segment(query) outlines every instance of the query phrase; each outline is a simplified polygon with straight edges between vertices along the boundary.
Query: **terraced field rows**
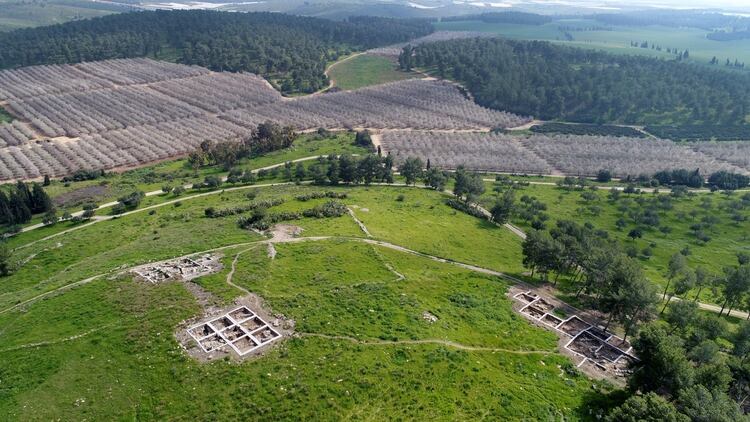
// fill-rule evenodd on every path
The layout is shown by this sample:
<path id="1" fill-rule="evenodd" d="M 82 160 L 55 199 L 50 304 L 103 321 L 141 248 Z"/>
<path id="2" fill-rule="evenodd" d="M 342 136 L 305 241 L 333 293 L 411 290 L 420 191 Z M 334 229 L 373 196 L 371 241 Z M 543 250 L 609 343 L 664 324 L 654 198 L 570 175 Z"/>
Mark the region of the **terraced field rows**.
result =
<path id="1" fill-rule="evenodd" d="M 467 99 L 451 84 L 439 81 L 417 80 L 396 82 L 354 91 L 292 99 L 285 99 L 263 79 L 251 74 L 214 73 L 202 68 L 165 63 L 144 59 L 108 61 L 75 65 L 41 66 L 0 72 L 0 103 L 18 119 L 0 126 L 0 180 L 37 178 L 45 175 L 60 176 L 82 169 L 106 169 L 143 164 L 188 153 L 203 141 L 236 141 L 248 135 L 258 124 L 269 120 L 301 130 L 323 127 L 331 129 L 353 127 L 452 130 L 485 130 L 522 124 L 529 119 L 480 107 Z"/>
<path id="2" fill-rule="evenodd" d="M 503 134 L 404 132 L 386 132 L 382 138 L 383 149 L 395 155 L 397 161 L 413 156 L 431 160 L 431 164 L 441 168 L 453 169 L 460 165 L 476 170 L 518 173 L 550 174 L 557 172 L 570 175 L 594 175 L 601 169 L 609 169 L 618 177 L 650 174 L 667 169 L 700 169 L 703 174 L 724 170 L 741 173 L 750 173 L 750 143 L 728 142 L 697 144 L 678 144 L 667 140 L 598 136 L 556 135 L 558 136 L 536 135 L 524 137 Z"/>

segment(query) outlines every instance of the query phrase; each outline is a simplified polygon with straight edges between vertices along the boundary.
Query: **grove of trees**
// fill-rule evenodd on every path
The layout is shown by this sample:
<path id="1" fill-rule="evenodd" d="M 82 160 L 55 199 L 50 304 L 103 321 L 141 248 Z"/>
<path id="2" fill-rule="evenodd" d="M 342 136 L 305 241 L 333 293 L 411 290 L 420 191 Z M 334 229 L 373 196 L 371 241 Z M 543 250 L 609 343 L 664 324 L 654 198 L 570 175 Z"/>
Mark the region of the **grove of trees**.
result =
<path id="1" fill-rule="evenodd" d="M 218 71 L 249 71 L 277 81 L 283 92 L 313 92 L 327 85 L 327 79 L 324 74 L 326 63 L 354 49 L 364 49 L 401 42 L 433 32 L 429 22 L 420 20 L 405 20 L 370 17 L 353 17 L 343 22 L 274 13 L 228 13 L 198 10 L 188 11 L 167 11 L 160 10 L 118 14 L 57 25 L 18 30 L 0 34 L 0 69 L 41 64 L 74 63 L 119 58 L 144 57 L 169 58 L 176 54 L 179 63 L 203 66 Z"/>
<path id="2" fill-rule="evenodd" d="M 477 38 L 424 44 L 404 49 L 399 59 L 402 68 L 420 67 L 434 69 L 438 76 L 458 80 L 470 91 L 481 105 L 522 115 L 532 115 L 546 120 L 559 119 L 583 123 L 678 124 L 742 125 L 750 107 L 750 75 L 710 69 L 702 66 L 639 56 L 616 55 L 587 49 L 573 48 L 536 41 L 521 41 L 491 38 Z"/>
<path id="3" fill-rule="evenodd" d="M 13 187 L 8 190 L 0 190 L 0 225 L 15 226 L 29 222 L 34 214 L 38 214 L 47 213 L 55 209 L 48 195 L 40 184 L 36 183 L 32 184 L 30 189 L 28 184 L 19 181 Z"/>

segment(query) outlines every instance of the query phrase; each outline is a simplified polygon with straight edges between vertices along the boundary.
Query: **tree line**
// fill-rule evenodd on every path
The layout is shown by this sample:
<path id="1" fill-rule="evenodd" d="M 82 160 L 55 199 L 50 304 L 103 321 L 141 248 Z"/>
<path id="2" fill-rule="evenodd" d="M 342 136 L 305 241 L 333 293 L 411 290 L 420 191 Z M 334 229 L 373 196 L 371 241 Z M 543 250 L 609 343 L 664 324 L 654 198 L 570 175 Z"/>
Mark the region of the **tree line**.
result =
<path id="1" fill-rule="evenodd" d="M 283 92 L 312 92 L 327 85 L 327 79 L 323 73 L 327 63 L 354 49 L 364 49 L 401 42 L 433 32 L 429 22 L 418 20 L 404 20 L 370 17 L 353 17 L 343 22 L 274 13 L 232 13 L 209 11 L 164 11 L 160 10 L 125 13 L 56 25 L 0 33 L 0 69 L 32 65 L 70 63 L 119 58 L 146 57 L 173 59 L 176 53 L 178 63 L 203 66 L 216 71 L 246 71 L 262 75 L 271 80 L 277 80 Z"/>
<path id="2" fill-rule="evenodd" d="M 415 67 L 428 69 L 440 76 L 459 81 L 473 94 L 479 104 L 495 109 L 552 120 L 557 119 L 582 123 L 659 124 L 744 125 L 750 106 L 750 75 L 716 70 L 703 66 L 655 58 L 609 54 L 604 52 L 556 45 L 547 42 L 477 38 L 445 41 L 404 48 L 399 58 L 400 67 L 407 70 Z"/>
<path id="3" fill-rule="evenodd" d="M 547 134 L 552 133 L 560 134 L 583 135 L 607 136 L 630 137 L 644 138 L 646 135 L 642 132 L 634 128 L 626 126 L 591 124 L 569 124 L 563 123 L 552 122 L 530 127 L 531 132 Z"/>
<path id="4" fill-rule="evenodd" d="M 7 192 L 0 189 L 0 225 L 15 226 L 27 223 L 31 220 L 34 214 L 49 213 L 54 213 L 54 207 L 50 198 L 43 188 L 39 183 L 33 183 L 30 188 L 27 183 L 20 181 Z"/>
<path id="5" fill-rule="evenodd" d="M 217 142 L 203 141 L 196 150 L 190 153 L 187 159 L 187 164 L 194 169 L 211 165 L 221 165 L 225 170 L 229 170 L 238 162 L 243 159 L 290 147 L 298 135 L 291 126 L 282 126 L 276 123 L 268 121 L 258 125 L 250 134 L 237 142 Z"/>
<path id="6" fill-rule="evenodd" d="M 675 140 L 697 141 L 714 140 L 722 141 L 745 140 L 750 139 L 750 125 L 714 125 L 716 124 L 700 125 L 691 124 L 689 125 L 647 125 L 644 130 L 659 138 Z"/>

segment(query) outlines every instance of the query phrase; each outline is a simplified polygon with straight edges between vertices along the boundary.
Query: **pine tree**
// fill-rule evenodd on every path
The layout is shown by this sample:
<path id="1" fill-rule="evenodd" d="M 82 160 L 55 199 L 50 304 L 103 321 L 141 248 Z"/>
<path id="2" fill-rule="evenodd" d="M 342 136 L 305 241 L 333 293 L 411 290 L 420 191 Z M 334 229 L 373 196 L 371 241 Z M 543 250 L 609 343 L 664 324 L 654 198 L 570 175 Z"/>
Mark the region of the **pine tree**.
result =
<path id="1" fill-rule="evenodd" d="M 30 208 L 31 212 L 35 214 L 40 213 L 47 212 L 53 208 L 51 199 L 49 197 L 42 187 L 42 186 L 37 183 L 34 183 L 31 194 L 31 204 Z"/>
<path id="2" fill-rule="evenodd" d="M 0 191 L 0 224 L 8 224 L 12 222 L 13 218 L 9 205 L 9 200 L 4 191 Z"/>
<path id="3" fill-rule="evenodd" d="M 32 205 L 32 197 L 28 185 L 21 181 L 18 181 L 16 185 L 16 191 L 27 208 L 31 209 Z"/>
<path id="4" fill-rule="evenodd" d="M 43 186 L 48 186 L 52 183 L 51 182 L 49 175 L 45 175 L 44 178 L 43 182 Z"/>
<path id="5" fill-rule="evenodd" d="M 11 224 L 22 224 L 27 222 L 31 220 L 32 215 L 23 197 L 22 193 L 16 191 L 11 194 L 9 206 L 12 216 Z"/>
<path id="6" fill-rule="evenodd" d="M 4 243 L 0 243 L 0 277 L 10 275 L 12 271 L 11 260 L 11 254 L 10 250 Z"/>

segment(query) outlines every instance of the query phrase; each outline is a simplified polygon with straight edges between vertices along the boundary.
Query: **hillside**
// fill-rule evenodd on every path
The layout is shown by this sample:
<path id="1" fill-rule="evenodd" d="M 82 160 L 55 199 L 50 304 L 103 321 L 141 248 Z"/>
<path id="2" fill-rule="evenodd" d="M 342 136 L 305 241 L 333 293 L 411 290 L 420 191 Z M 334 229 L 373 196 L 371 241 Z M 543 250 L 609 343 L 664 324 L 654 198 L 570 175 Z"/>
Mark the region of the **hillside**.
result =
<path id="1" fill-rule="evenodd" d="M 426 21 L 410 21 L 380 18 L 354 18 L 340 22 L 272 13 L 225 13 L 205 11 L 156 11 L 126 13 L 51 26 L 19 30 L 0 34 L 0 42 L 4 47 L 0 53 L 0 68 L 12 68 L 31 65 L 72 63 L 119 58 L 148 57 L 162 58 L 185 64 L 203 66 L 216 71 L 247 71 L 262 75 L 275 82 L 283 92 L 313 92 L 328 84 L 324 72 L 327 63 L 353 50 L 365 49 L 399 42 L 427 34 L 433 30 Z"/>
<path id="2" fill-rule="evenodd" d="M 480 105 L 523 115 L 532 115 L 547 120 L 556 119 L 587 123 L 655 124 L 680 125 L 744 125 L 750 115 L 750 74 L 725 72 L 671 60 L 611 54 L 599 51 L 561 46 L 545 42 L 507 40 L 495 38 L 478 38 L 423 44 L 404 51 L 400 58 L 402 69 L 426 68 L 438 76 L 456 80 L 465 85 Z"/>

